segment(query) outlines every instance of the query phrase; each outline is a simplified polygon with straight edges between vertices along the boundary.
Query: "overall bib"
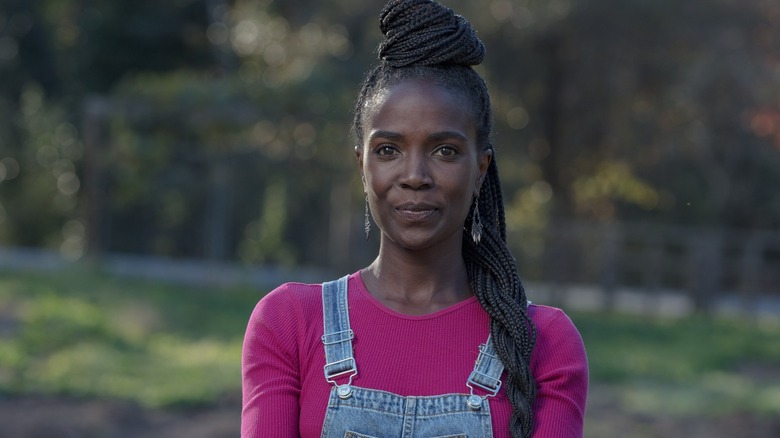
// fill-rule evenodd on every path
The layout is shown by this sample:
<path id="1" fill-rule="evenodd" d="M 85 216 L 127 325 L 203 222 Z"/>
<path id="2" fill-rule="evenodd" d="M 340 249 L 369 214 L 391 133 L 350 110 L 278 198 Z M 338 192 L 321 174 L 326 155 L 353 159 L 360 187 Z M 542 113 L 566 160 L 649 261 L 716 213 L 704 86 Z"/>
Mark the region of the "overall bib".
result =
<path id="1" fill-rule="evenodd" d="M 500 378 L 504 368 L 494 351 L 490 338 L 482 345 L 473 370 L 463 387 L 469 389 L 470 394 L 447 394 L 436 396 L 402 396 L 388 392 L 352 386 L 352 380 L 358 373 L 352 347 L 353 332 L 350 327 L 347 300 L 347 276 L 340 279 L 322 284 L 324 332 L 322 339 L 325 349 L 326 363 L 324 370 L 326 380 L 334 385 L 330 393 L 322 434 L 323 438 L 423 437 L 427 438 L 478 437 L 493 437 L 490 411 L 487 397 L 495 395 L 501 387 Z M 483 391 L 484 395 L 475 395 L 475 387 Z M 347 383 L 338 384 L 336 378 Z"/>

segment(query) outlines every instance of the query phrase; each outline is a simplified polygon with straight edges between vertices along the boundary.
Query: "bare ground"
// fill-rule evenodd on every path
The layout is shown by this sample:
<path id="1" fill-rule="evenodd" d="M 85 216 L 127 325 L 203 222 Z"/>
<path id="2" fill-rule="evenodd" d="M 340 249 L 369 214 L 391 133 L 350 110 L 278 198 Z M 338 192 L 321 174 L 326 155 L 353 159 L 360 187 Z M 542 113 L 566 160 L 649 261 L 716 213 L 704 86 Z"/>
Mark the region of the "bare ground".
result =
<path id="1" fill-rule="evenodd" d="M 0 435 L 4 438 L 48 438 L 52 437 L 75 438 L 134 438 L 138 437 L 191 438 L 237 437 L 239 433 L 240 415 L 239 395 L 235 394 L 212 406 L 196 408 L 156 410 L 145 409 L 128 402 L 109 400 L 82 400 L 70 398 L 42 397 L 0 398 Z M 670 437 L 701 438 L 725 437 L 758 438 L 780 437 L 780 416 L 735 413 L 713 417 L 659 417 L 628 412 L 620 406 L 618 399 L 608 386 L 595 385 L 590 392 L 586 426 L 586 437 L 666 438 Z"/>

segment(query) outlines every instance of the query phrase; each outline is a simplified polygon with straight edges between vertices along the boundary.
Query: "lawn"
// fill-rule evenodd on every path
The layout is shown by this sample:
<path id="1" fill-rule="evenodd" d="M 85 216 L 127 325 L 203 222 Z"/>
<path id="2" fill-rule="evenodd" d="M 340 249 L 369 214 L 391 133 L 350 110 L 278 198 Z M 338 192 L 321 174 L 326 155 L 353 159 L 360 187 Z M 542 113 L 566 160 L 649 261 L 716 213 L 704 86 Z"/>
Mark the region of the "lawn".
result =
<path id="1" fill-rule="evenodd" d="M 574 314 L 573 318 L 583 336 L 587 348 L 592 381 L 610 385 L 618 394 L 626 410 L 654 415 L 693 416 L 709 416 L 736 412 L 775 415 L 780 411 L 780 326 L 776 323 L 759 323 L 744 319 L 716 319 L 699 316 L 669 319 L 620 315 L 592 314 Z"/>
<path id="2" fill-rule="evenodd" d="M 246 321 L 261 293 L 247 288 L 212 289 L 109 277 L 82 271 L 45 274 L 0 273 L 0 394 L 60 394 L 91 397 L 113 397 L 133 400 L 150 407 L 208 403 L 230 391 L 240 389 L 240 350 Z"/>
<path id="3" fill-rule="evenodd" d="M 0 271 L 0 395 L 51 394 L 93 398 L 116 398 L 134 401 L 146 407 L 205 405 L 240 390 L 240 350 L 246 320 L 263 292 L 249 288 L 207 288 L 133 280 L 102 275 L 83 269 L 73 271 L 29 274 Z M 671 319 L 577 312 L 570 314 L 582 333 L 588 351 L 592 382 L 614 388 L 629 411 L 687 415 L 714 415 L 735 411 L 765 414 L 780 412 L 780 326 L 743 320 L 697 318 Z"/>

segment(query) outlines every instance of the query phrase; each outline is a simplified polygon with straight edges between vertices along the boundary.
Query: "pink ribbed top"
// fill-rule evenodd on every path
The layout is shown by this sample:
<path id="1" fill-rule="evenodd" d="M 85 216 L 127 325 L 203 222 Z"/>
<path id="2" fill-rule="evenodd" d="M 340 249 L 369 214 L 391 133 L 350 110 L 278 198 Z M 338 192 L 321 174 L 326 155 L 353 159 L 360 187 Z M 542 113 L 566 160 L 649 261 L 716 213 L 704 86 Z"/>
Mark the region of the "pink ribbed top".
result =
<path id="1" fill-rule="evenodd" d="M 243 388 L 242 437 L 320 437 L 331 385 L 325 381 L 323 373 L 324 360 L 321 286 L 287 282 L 260 300 L 249 321 L 243 347 Z M 432 314 L 421 316 L 404 315 L 387 308 L 368 292 L 359 275 L 355 273 L 348 278 L 350 326 L 355 333 L 353 347 L 359 373 L 352 383 L 357 386 L 387 391 L 402 395 L 430 396 L 451 393 L 469 393 L 465 383 L 477 357 L 479 344 L 484 343 L 489 333 L 489 317 L 474 297 Z M 581 438 L 588 382 L 587 360 L 581 337 L 569 318 L 560 309 L 532 304 L 528 312 L 539 330 L 531 365 L 538 389 L 534 409 L 534 437 Z M 511 407 L 503 387 L 497 396 L 489 399 L 495 438 L 507 437 Z"/>

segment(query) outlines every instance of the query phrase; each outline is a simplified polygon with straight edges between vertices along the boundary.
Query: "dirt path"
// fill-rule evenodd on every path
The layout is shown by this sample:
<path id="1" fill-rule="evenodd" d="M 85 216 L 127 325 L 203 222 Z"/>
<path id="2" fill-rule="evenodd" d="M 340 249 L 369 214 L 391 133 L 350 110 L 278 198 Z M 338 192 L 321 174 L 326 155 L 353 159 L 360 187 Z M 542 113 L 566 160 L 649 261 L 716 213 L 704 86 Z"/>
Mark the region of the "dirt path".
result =
<path id="1" fill-rule="evenodd" d="M 40 397 L 0 398 L 0 438 L 141 438 L 202 438 L 239 437 L 240 403 L 232 399 L 216 406 L 181 410 L 148 410 L 127 402 L 99 400 L 77 400 L 65 398 Z"/>

